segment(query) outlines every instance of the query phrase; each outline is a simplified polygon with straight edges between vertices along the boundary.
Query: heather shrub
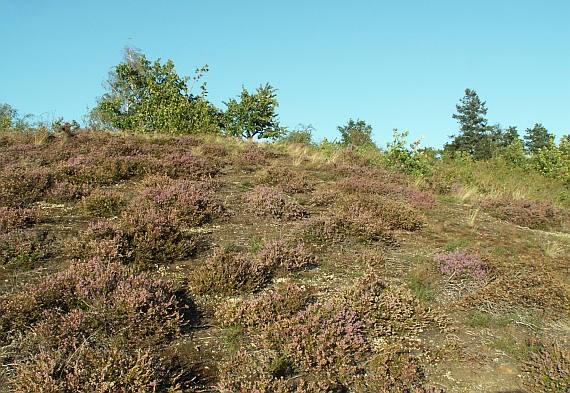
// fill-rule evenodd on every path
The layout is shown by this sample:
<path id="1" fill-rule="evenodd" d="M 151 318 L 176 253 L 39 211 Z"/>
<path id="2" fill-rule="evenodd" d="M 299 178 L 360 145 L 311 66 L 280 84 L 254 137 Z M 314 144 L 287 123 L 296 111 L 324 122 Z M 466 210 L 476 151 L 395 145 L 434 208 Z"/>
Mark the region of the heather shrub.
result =
<path id="1" fill-rule="evenodd" d="M 323 304 L 315 303 L 300 311 L 291 318 L 282 319 L 273 326 L 268 326 L 263 329 L 264 340 L 269 343 L 270 347 L 282 354 L 287 354 L 290 358 L 294 367 L 309 371 L 324 372 L 336 375 L 342 379 L 348 379 L 358 373 L 359 364 L 365 360 L 367 354 L 370 350 L 370 344 L 366 336 L 366 323 L 355 311 L 344 305 L 327 302 Z"/>
<path id="2" fill-rule="evenodd" d="M 523 370 L 526 374 L 525 386 L 531 391 L 556 392 L 566 392 L 570 391 L 570 353 L 562 347 L 556 343 L 538 343 L 538 350 L 532 353 L 530 360 L 526 361 L 523 366 Z"/>
<path id="3" fill-rule="evenodd" d="M 126 204 L 125 198 L 121 193 L 110 190 L 96 189 L 81 200 L 81 206 L 85 211 L 97 216 L 104 217 L 111 217 L 119 214 Z"/>
<path id="4" fill-rule="evenodd" d="M 56 180 L 46 193 L 46 199 L 53 202 L 72 202 L 80 199 L 90 194 L 94 186 L 86 183 L 74 183 L 67 180 Z"/>
<path id="5" fill-rule="evenodd" d="M 87 342 L 72 351 L 65 352 L 56 350 L 41 352 L 24 361 L 18 362 L 15 366 L 15 374 L 12 384 L 12 391 L 19 393 L 46 391 L 53 392 L 81 392 L 111 393 L 118 392 L 122 393 L 135 392 L 149 393 L 158 391 L 181 391 L 176 369 L 170 370 L 168 364 L 150 349 L 133 348 L 126 345 L 119 347 L 113 343 L 96 343 Z M 73 356 L 73 362 L 68 361 L 68 356 Z"/>
<path id="6" fill-rule="evenodd" d="M 411 354 L 397 346 L 387 348 L 379 355 L 375 356 L 369 363 L 366 372 L 366 377 L 357 383 L 353 391 L 361 393 L 367 392 L 390 393 L 398 392 L 399 393 L 443 393 L 444 389 L 437 389 L 426 386 L 426 377 L 425 372 L 418 357 Z"/>
<path id="7" fill-rule="evenodd" d="M 243 150 L 236 152 L 232 158 L 232 162 L 243 170 L 247 171 L 251 171 L 255 170 L 258 166 L 262 166 L 266 165 L 269 158 L 271 158 L 271 154 L 266 150 L 253 143 L 249 143 L 244 146 Z"/>
<path id="8" fill-rule="evenodd" d="M 244 253 L 223 249 L 218 249 L 190 276 L 190 284 L 193 291 L 199 294 L 209 294 L 213 293 L 226 294 L 236 294 L 242 292 L 253 292 L 261 289 L 271 281 L 272 277 L 272 267 L 261 262 L 256 258 Z"/>
<path id="9" fill-rule="evenodd" d="M 173 180 L 166 178 L 155 178 L 146 182 L 156 184 L 150 185 L 142 190 L 139 197 L 133 201 L 133 205 L 149 203 L 155 208 L 164 211 L 169 211 L 182 222 L 187 225 L 194 226 L 201 225 L 209 222 L 215 218 L 221 216 L 225 213 L 225 209 L 222 204 L 216 197 L 212 189 L 212 185 L 208 183 L 200 183 L 181 179 L 177 180 Z"/>
<path id="10" fill-rule="evenodd" d="M 199 157 L 188 152 L 182 151 L 168 154 L 163 157 L 156 163 L 155 174 L 162 174 L 174 178 L 182 178 L 194 180 L 204 180 L 209 179 L 217 175 L 220 169 L 214 161 Z"/>
<path id="11" fill-rule="evenodd" d="M 0 207 L 0 234 L 5 233 L 12 230 L 17 229 L 25 228 L 33 225 L 37 221 L 38 217 L 37 211 L 33 209 L 23 208 L 16 208 Z"/>
<path id="12" fill-rule="evenodd" d="M 155 264 L 164 264 L 187 258 L 193 255 L 200 243 L 199 234 L 191 233 L 182 230 L 180 223 L 172 212 L 164 211 L 143 205 L 141 206 L 132 206 L 128 209 L 124 210 L 117 221 L 97 221 L 90 224 L 85 237 L 87 251 L 93 254 L 113 260 L 118 260 L 128 264 L 133 264 L 141 268 L 147 268 Z"/>
<path id="13" fill-rule="evenodd" d="M 558 208 L 547 202 L 524 200 L 500 199 L 498 200 L 488 200 L 483 203 L 483 207 L 488 210 L 491 215 L 499 219 L 507 221 L 515 224 L 533 229 L 540 229 L 544 230 L 555 229 L 561 229 L 570 222 L 570 213 Z"/>
<path id="14" fill-rule="evenodd" d="M 11 207 L 26 207 L 42 198 L 53 182 L 53 176 L 47 169 L 31 169 L 12 167 L 5 170 L 0 176 L 0 205 Z"/>
<path id="15" fill-rule="evenodd" d="M 256 186 L 253 190 L 249 191 L 245 196 L 244 200 L 248 211 L 258 216 L 269 216 L 286 220 L 293 220 L 305 218 L 309 215 L 305 208 L 299 204 L 292 198 L 286 195 L 275 188 L 262 186 Z"/>
<path id="16" fill-rule="evenodd" d="M 246 327 L 253 327 L 270 323 L 283 318 L 287 318 L 297 313 L 315 300 L 311 290 L 299 285 L 290 283 L 283 283 L 258 294 L 256 294 L 244 299 L 230 299 L 219 308 L 217 309 L 215 314 L 216 318 L 222 326 L 240 325 Z"/>
<path id="17" fill-rule="evenodd" d="M 382 197 L 368 197 L 362 195 L 358 197 L 351 196 L 341 199 L 338 204 L 339 215 L 352 222 L 371 227 L 376 227 L 380 229 L 391 230 L 399 229 L 409 231 L 416 231 L 423 227 L 425 219 L 414 209 L 400 202 Z"/>
<path id="18" fill-rule="evenodd" d="M 303 233 L 305 238 L 309 241 L 324 244 L 330 244 L 339 243 L 351 238 L 365 242 L 372 242 L 380 241 L 391 246 L 397 246 L 398 242 L 383 224 L 369 216 L 344 217 L 339 214 L 329 214 L 310 219 L 303 227 Z"/>
<path id="19" fill-rule="evenodd" d="M 0 233 L 0 266 L 5 268 L 14 269 L 31 269 L 37 267 L 42 263 L 54 255 L 54 238 L 52 234 L 45 230 L 34 231 L 18 230 L 13 230 L 4 234 Z"/>
<path id="20" fill-rule="evenodd" d="M 5 334 L 11 331 L 23 331 L 35 325 L 45 336 L 40 344 L 58 346 L 60 336 L 66 333 L 62 331 L 58 332 L 58 325 L 64 327 L 71 323 L 76 330 L 75 335 L 81 333 L 87 335 L 93 330 L 101 330 L 110 334 L 128 325 L 129 329 L 122 331 L 121 336 L 134 340 L 149 336 L 162 339 L 177 334 L 181 328 L 181 321 L 193 304 L 184 294 L 167 283 L 145 274 L 136 274 L 132 269 L 113 262 L 109 263 L 98 259 L 93 259 L 86 262 L 73 263 L 70 267 L 60 273 L 54 274 L 37 283 L 26 285 L 22 291 L 2 299 L 0 319 L 1 332 Z M 74 310 L 79 310 L 74 314 L 67 314 Z"/>
<path id="21" fill-rule="evenodd" d="M 506 267 L 497 271 L 497 277 L 486 285 L 466 297 L 461 303 L 465 306 L 478 307 L 482 309 L 490 306 L 492 311 L 500 308 L 504 310 L 522 307 L 532 309 L 537 309 L 556 314 L 570 311 L 570 296 L 567 289 L 551 274 L 543 270 L 537 272 L 533 271 L 513 271 Z"/>
<path id="22" fill-rule="evenodd" d="M 9 337 L 18 331 L 24 334 L 13 343 L 20 348 L 14 363 L 14 391 L 32 391 L 40 387 L 52 387 L 57 391 L 95 391 L 100 392 L 129 391 L 134 386 L 141 391 L 153 391 L 158 386 L 174 386 L 177 372 L 172 372 L 156 353 L 156 346 L 179 335 L 194 307 L 184 292 L 167 283 L 144 274 L 138 275 L 130 269 L 119 264 L 94 259 L 87 262 L 74 263 L 68 269 L 53 275 L 34 285 L 28 285 L 20 292 L 4 298 L 0 304 L 0 325 L 3 338 Z"/>
<path id="23" fill-rule="evenodd" d="M 386 369 L 379 369 L 369 362 L 381 359 L 374 356 L 375 348 L 381 343 L 388 345 L 399 345 L 402 351 L 415 349 L 414 338 L 430 326 L 444 327 L 444 321 L 434 312 L 425 308 L 407 291 L 398 287 L 389 287 L 374 275 L 367 275 L 340 291 L 302 308 L 293 315 L 287 314 L 270 322 L 264 320 L 253 333 L 251 349 L 243 348 L 221 365 L 223 372 L 220 384 L 221 391 L 277 391 L 290 392 L 313 391 L 367 391 L 358 388 L 364 386 L 381 386 L 380 371 L 385 375 L 393 371 L 385 380 L 397 382 L 396 387 L 402 386 L 402 392 L 409 391 L 404 388 L 421 384 L 423 377 L 415 359 L 404 357 L 387 359 Z M 277 307 L 266 305 L 266 298 L 257 301 L 253 299 L 226 306 L 241 316 L 245 314 L 245 323 L 256 323 L 257 319 L 251 320 L 246 305 L 256 306 L 263 305 L 264 315 L 268 307 Z M 409 361 L 409 371 L 403 368 L 401 373 L 396 372 L 399 361 Z M 276 296 L 272 293 L 267 295 L 267 299 Z M 309 384 L 318 380 L 319 384 Z"/>
<path id="24" fill-rule="evenodd" d="M 439 264 L 439 270 L 443 275 L 461 277 L 468 276 L 476 280 L 484 280 L 488 274 L 488 265 L 478 257 L 462 250 L 455 250 L 457 251 L 436 254 L 435 259 Z"/>
<path id="25" fill-rule="evenodd" d="M 270 167 L 262 171 L 257 177 L 257 179 L 260 184 L 276 187 L 286 193 L 303 193 L 312 191 L 315 187 L 313 185 L 304 174 L 282 167 Z"/>
<path id="26" fill-rule="evenodd" d="M 289 272 L 303 270 L 315 265 L 317 260 L 316 256 L 309 251 L 302 243 L 292 246 L 288 245 L 285 241 L 281 240 L 267 242 L 260 251 L 257 256 L 263 265 L 271 266 L 275 269 L 280 269 Z"/>
<path id="27" fill-rule="evenodd" d="M 210 158 L 226 158 L 229 154 L 229 150 L 224 146 L 220 144 L 211 143 L 207 143 L 200 146 L 200 151 L 203 156 Z"/>
<path id="28" fill-rule="evenodd" d="M 100 186 L 109 185 L 139 177 L 150 172 L 154 167 L 154 161 L 148 157 L 142 156 L 105 156 L 99 153 L 89 155 L 81 154 L 72 157 L 60 165 L 58 169 L 64 179 L 70 178 L 75 183 L 83 184 L 100 185 Z"/>

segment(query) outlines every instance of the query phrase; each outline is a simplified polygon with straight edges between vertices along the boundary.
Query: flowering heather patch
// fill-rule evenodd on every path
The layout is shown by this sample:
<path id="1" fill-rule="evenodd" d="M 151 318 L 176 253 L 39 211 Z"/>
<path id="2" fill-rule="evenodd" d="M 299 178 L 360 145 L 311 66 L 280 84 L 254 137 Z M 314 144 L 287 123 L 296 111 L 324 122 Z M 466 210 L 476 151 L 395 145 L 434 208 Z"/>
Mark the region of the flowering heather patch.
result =
<path id="1" fill-rule="evenodd" d="M 224 214 L 225 210 L 222 204 L 216 197 L 212 189 L 212 185 L 204 182 L 195 182 L 181 179 L 175 180 L 157 177 L 153 180 L 149 179 L 146 183 L 155 183 L 143 189 L 139 197 L 132 204 L 145 203 L 150 203 L 158 209 L 172 211 L 174 215 L 184 223 L 192 226 L 201 225 L 209 222 L 215 218 Z"/>
<path id="2" fill-rule="evenodd" d="M 270 216 L 281 219 L 288 220 L 304 219 L 309 215 L 305 208 L 299 204 L 292 198 L 283 193 L 276 188 L 263 186 L 257 186 L 245 195 L 245 202 L 249 211 L 258 216 Z"/>
<path id="3" fill-rule="evenodd" d="M 258 166 L 265 165 L 270 157 L 269 156 L 268 152 L 257 145 L 252 143 L 245 146 L 243 150 L 237 152 L 232 158 L 233 163 L 242 168 L 248 170 L 254 170 Z"/>
<path id="4" fill-rule="evenodd" d="M 556 230 L 562 228 L 570 222 L 570 213 L 564 210 L 556 208 L 551 203 L 528 200 L 521 200 L 504 199 L 500 200 L 490 200 L 483 202 L 483 207 L 489 211 L 489 214 L 495 217 L 515 224 L 533 229 L 547 230 L 552 229 Z"/>
<path id="5" fill-rule="evenodd" d="M 280 284 L 261 293 L 249 297 L 245 299 L 234 300 L 230 299 L 226 303 L 216 310 L 216 318 L 222 326 L 240 325 L 246 327 L 252 327 L 272 323 L 280 319 L 289 317 L 297 313 L 315 300 L 310 289 L 291 283 Z"/>
<path id="6" fill-rule="evenodd" d="M 294 246 L 289 246 L 284 240 L 279 240 L 275 241 L 272 241 L 264 245 L 257 256 L 262 262 L 263 264 L 274 267 L 276 269 L 281 269 L 288 272 L 303 270 L 315 265 L 317 260 L 316 256 L 309 251 L 303 243 L 299 243 Z"/>
<path id="7" fill-rule="evenodd" d="M 383 196 L 388 196 L 401 198 L 406 200 L 416 207 L 430 209 L 434 207 L 436 203 L 434 196 L 428 193 L 411 186 L 405 184 L 405 180 L 392 174 L 386 173 L 371 173 L 370 176 L 354 175 L 344 178 L 337 183 L 340 188 L 347 191 L 355 193 L 365 193 Z"/>
<path id="8" fill-rule="evenodd" d="M 46 261 L 49 257 L 53 256 L 54 250 L 54 240 L 52 234 L 44 230 L 37 231 L 29 230 L 13 230 L 6 233 L 0 233 L 0 267 L 15 269 L 25 268 L 28 269 L 37 267 L 42 262 Z"/>
<path id="9" fill-rule="evenodd" d="M 91 223 L 85 237 L 87 255 L 82 256 L 95 255 L 113 260 L 118 260 L 128 264 L 133 264 L 144 269 L 156 264 L 164 264 L 188 258 L 196 251 L 200 240 L 197 234 L 185 232 L 181 229 L 180 222 L 172 212 L 164 211 L 148 206 L 132 206 L 128 209 L 123 211 L 117 221 L 96 221 Z"/>
<path id="10" fill-rule="evenodd" d="M 223 158 L 229 156 L 229 150 L 224 146 L 220 144 L 211 143 L 207 143 L 200 146 L 200 151 L 204 157 L 213 158 Z"/>
<path id="11" fill-rule="evenodd" d="M 477 280 L 482 280 L 486 278 L 488 274 L 488 268 L 485 262 L 484 262 L 478 257 L 463 250 L 458 250 L 452 252 L 436 254 L 435 258 L 439 265 L 439 269 L 442 274 L 449 276 L 469 276 Z"/>
<path id="12" fill-rule="evenodd" d="M 126 204 L 125 198 L 121 193 L 110 190 L 97 189 L 81 200 L 81 207 L 88 212 L 100 217 L 110 217 L 118 215 Z"/>
<path id="13" fill-rule="evenodd" d="M 525 386 L 531 391 L 558 392 L 566 392 L 570 391 L 570 352 L 559 345 L 555 343 L 538 343 L 538 349 L 524 365 L 523 370 L 526 374 Z"/>
<path id="14" fill-rule="evenodd" d="M 128 391 L 135 385 L 147 392 L 156 383 L 167 383 L 178 374 L 168 370 L 165 364 L 156 353 L 156 346 L 178 335 L 183 327 L 189 311 L 193 311 L 193 304 L 183 292 L 169 284 L 145 274 L 137 275 L 134 271 L 119 264 L 93 260 L 75 263 L 61 273 L 55 274 L 34 285 L 28 285 L 20 292 L 6 296 L 0 300 L 0 339 L 8 340 L 18 332 L 23 335 L 12 343 L 20 349 L 14 360 L 14 384 L 16 391 L 27 391 L 51 386 L 57 391 L 81 391 L 90 385 L 89 391 L 114 391 L 121 386 Z"/>
<path id="15" fill-rule="evenodd" d="M 169 176 L 173 178 L 182 178 L 194 180 L 204 180 L 209 179 L 217 175 L 220 169 L 213 161 L 195 155 L 189 152 L 182 152 L 184 151 L 164 155 L 156 164 L 155 173 Z"/>
<path id="16" fill-rule="evenodd" d="M 219 387 L 222 391 L 243 391 L 250 389 L 261 392 L 279 388 L 284 392 L 298 392 L 301 387 L 308 388 L 309 381 L 321 381 L 322 386 L 310 385 L 309 391 L 351 391 L 355 388 L 366 386 L 380 386 L 379 374 L 383 371 L 386 382 L 391 381 L 403 389 L 394 391 L 407 392 L 406 387 L 420 387 L 424 380 L 417 362 L 413 359 L 392 359 L 388 365 L 391 370 L 372 370 L 369 363 L 373 355 L 373 342 L 380 338 L 387 343 L 402 344 L 402 337 L 414 337 L 432 324 L 439 324 L 436 315 L 422 306 L 408 291 L 395 287 L 389 287 L 374 275 L 367 275 L 337 294 L 333 294 L 320 302 L 312 303 L 291 315 L 287 312 L 283 317 L 273 318 L 273 322 L 261 321 L 257 333 L 253 332 L 252 341 L 256 343 L 249 352 L 245 347 L 222 365 L 222 376 Z M 229 310 L 238 310 L 238 314 L 248 326 L 253 326 L 259 318 L 251 320 L 246 305 L 257 306 L 271 319 L 267 300 L 277 295 L 268 291 L 262 301 L 248 300 L 233 306 L 228 306 Z M 397 373 L 398 360 L 402 366 L 410 368 Z M 302 376 L 292 384 L 293 376 Z"/>
<path id="17" fill-rule="evenodd" d="M 259 183 L 266 185 L 277 187 L 286 193 L 299 193 L 310 192 L 315 188 L 303 173 L 296 172 L 283 167 L 269 167 L 257 176 Z"/>
<path id="18" fill-rule="evenodd" d="M 0 234 L 5 233 L 11 230 L 29 227 L 34 224 L 37 220 L 38 216 L 36 210 L 32 209 L 22 208 L 16 208 L 0 207 Z"/>
<path id="19" fill-rule="evenodd" d="M 214 293 L 225 294 L 236 294 L 242 292 L 253 292 L 261 289 L 271 281 L 272 275 L 272 267 L 247 254 L 230 251 L 223 249 L 217 249 L 212 256 L 207 259 L 193 274 L 190 280 L 191 287 L 198 294 Z"/>
<path id="20" fill-rule="evenodd" d="M 45 197 L 49 200 L 55 202 L 70 202 L 78 200 L 90 194 L 93 186 L 89 184 L 74 183 L 67 180 L 56 180 L 50 188 L 46 193 Z"/>
<path id="21" fill-rule="evenodd" d="M 537 309 L 558 315 L 570 312 L 570 295 L 567 288 L 554 276 L 546 271 L 512 271 L 505 267 L 502 271 L 496 271 L 497 278 L 475 292 L 469 295 L 462 301 L 462 305 L 481 308 L 492 305 L 494 311 L 499 308 L 506 309 L 520 308 Z"/>
<path id="22" fill-rule="evenodd" d="M 50 187 L 53 182 L 53 174 L 49 171 L 45 169 L 31 169 L 14 166 L 5 170 L 0 175 L 0 206 L 19 207 L 25 207 L 41 199 L 45 193 Z"/>

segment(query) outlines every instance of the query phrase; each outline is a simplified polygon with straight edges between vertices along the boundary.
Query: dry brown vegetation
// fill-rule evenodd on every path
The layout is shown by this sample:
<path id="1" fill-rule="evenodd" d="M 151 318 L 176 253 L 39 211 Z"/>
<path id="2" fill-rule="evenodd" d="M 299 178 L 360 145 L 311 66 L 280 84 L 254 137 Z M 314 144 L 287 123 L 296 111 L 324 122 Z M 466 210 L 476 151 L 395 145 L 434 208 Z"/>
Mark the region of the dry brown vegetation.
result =
<path id="1" fill-rule="evenodd" d="M 420 181 L 375 164 L 368 156 L 350 150 L 322 153 L 316 148 L 255 143 L 212 137 L 139 137 L 82 131 L 71 137 L 36 138 L 31 134 L 0 134 L 0 392 L 473 392 L 567 392 L 569 388 L 570 212 L 550 201 L 482 197 L 474 201 L 438 183 L 438 176 Z"/>

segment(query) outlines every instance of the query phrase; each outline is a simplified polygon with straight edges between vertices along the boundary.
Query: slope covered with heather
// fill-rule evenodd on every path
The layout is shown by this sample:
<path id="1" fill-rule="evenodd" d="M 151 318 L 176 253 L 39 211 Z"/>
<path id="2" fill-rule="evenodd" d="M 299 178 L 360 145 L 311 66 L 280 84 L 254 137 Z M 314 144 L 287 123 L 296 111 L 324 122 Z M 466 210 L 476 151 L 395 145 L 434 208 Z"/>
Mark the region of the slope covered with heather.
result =
<path id="1" fill-rule="evenodd" d="M 504 161 L 440 160 L 419 175 L 377 151 L 291 142 L 257 143 L 215 136 L 137 136 L 83 130 L 70 135 L 6 132 L 0 138 L 0 392 L 464 392 L 483 391 L 564 392 L 569 390 L 570 284 L 570 193 L 564 182 L 508 165 Z"/>

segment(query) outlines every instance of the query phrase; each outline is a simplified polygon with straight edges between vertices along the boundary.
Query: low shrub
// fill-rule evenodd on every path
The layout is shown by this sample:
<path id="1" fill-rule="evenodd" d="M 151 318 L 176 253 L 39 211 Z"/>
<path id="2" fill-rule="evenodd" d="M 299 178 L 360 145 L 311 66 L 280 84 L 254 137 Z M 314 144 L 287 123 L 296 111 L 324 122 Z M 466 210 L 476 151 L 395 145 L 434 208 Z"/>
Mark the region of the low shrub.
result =
<path id="1" fill-rule="evenodd" d="M 182 229 L 180 223 L 172 212 L 164 211 L 148 206 L 143 205 L 139 206 L 132 206 L 128 209 L 123 211 L 118 220 L 114 221 L 96 221 L 91 223 L 85 237 L 87 255 L 96 255 L 113 260 L 118 260 L 124 263 L 133 264 L 141 268 L 148 268 L 156 264 L 165 264 L 185 259 L 193 255 L 197 250 L 201 240 L 199 234 L 187 232 Z"/>
<path id="2" fill-rule="evenodd" d="M 400 345 L 402 351 L 417 349 L 415 344 L 406 344 L 404 337 L 413 338 L 430 326 L 442 327 L 443 323 L 434 312 L 425 308 L 406 290 L 396 287 L 389 287 L 373 275 L 366 275 L 354 284 L 320 301 L 312 303 L 291 315 L 288 306 L 283 317 L 273 318 L 272 322 L 263 321 L 253 333 L 250 351 L 245 346 L 221 365 L 222 375 L 218 388 L 222 391 L 278 391 L 289 392 L 312 391 L 367 391 L 358 388 L 364 386 L 381 386 L 378 376 L 381 371 L 385 377 L 390 370 L 370 367 L 374 346 L 381 342 L 391 345 Z M 388 368 L 394 367 L 391 381 L 397 382 L 404 393 L 406 386 L 419 386 L 424 381 L 416 359 L 408 358 L 410 370 L 397 374 L 398 361 L 407 359 L 403 356 L 397 359 L 389 359 Z M 256 324 L 259 317 L 251 318 L 245 309 L 248 305 L 259 306 L 263 316 L 275 309 L 267 301 L 276 295 L 269 293 L 262 301 L 248 300 L 228 308 L 241 317 L 245 315 L 245 324 Z"/>
<path id="3" fill-rule="evenodd" d="M 248 211 L 258 216 L 271 216 L 279 219 L 290 220 L 302 219 L 308 217 L 308 213 L 304 207 L 299 204 L 292 198 L 286 195 L 277 189 L 272 187 L 260 186 L 256 186 L 253 190 L 249 191 L 245 196 L 244 200 Z"/>
<path id="4" fill-rule="evenodd" d="M 110 217 L 118 215 L 125 206 L 126 204 L 126 199 L 121 193 L 110 190 L 97 189 L 81 200 L 81 207 L 86 211 L 96 216 L 103 217 Z"/>
<path id="5" fill-rule="evenodd" d="M 273 267 L 273 269 L 280 269 L 288 272 L 292 272 L 306 269 L 312 266 L 316 265 L 317 260 L 316 256 L 312 253 L 301 242 L 294 246 L 291 246 L 282 240 L 267 242 L 260 251 L 257 256 L 260 259 L 262 264 Z"/>
<path id="6" fill-rule="evenodd" d="M 338 214 L 351 222 L 357 223 L 363 226 L 375 227 L 381 230 L 398 230 L 415 231 L 421 229 L 424 225 L 425 220 L 423 216 L 414 209 L 400 202 L 381 197 L 367 197 L 362 195 L 358 197 L 347 197 L 340 200 L 337 204 Z"/>
<path id="7" fill-rule="evenodd" d="M 439 270 L 443 275 L 461 277 L 468 276 L 477 280 L 481 280 L 486 279 L 489 271 L 487 264 L 478 257 L 471 254 L 466 251 L 460 250 L 455 250 L 457 251 L 436 254 L 435 259 L 439 264 Z"/>
<path id="8" fill-rule="evenodd" d="M 39 265 L 54 256 L 55 249 L 54 244 L 54 235 L 45 230 L 14 230 L 0 235 L 0 266 L 10 269 L 30 269 L 38 267 Z"/>
<path id="9" fill-rule="evenodd" d="M 73 202 L 78 200 L 89 195 L 93 189 L 92 185 L 85 183 L 74 183 L 67 180 L 56 180 L 46 193 L 46 199 L 53 202 Z"/>
<path id="10" fill-rule="evenodd" d="M 0 174 L 0 206 L 15 207 L 26 207 L 37 201 L 41 200 L 45 193 L 53 183 L 53 176 L 48 169 L 30 169 L 14 166 L 9 168 L 5 168 L 4 173 Z"/>
<path id="11" fill-rule="evenodd" d="M 521 308 L 537 309 L 557 315 L 561 312 L 568 312 L 570 308 L 570 296 L 566 288 L 551 274 L 546 271 L 510 271 L 508 267 L 497 269 L 495 279 L 475 292 L 465 297 L 461 304 L 470 307 L 478 307 L 483 310 L 487 307 L 491 307 L 490 312 L 500 308 L 506 310 Z"/>
<path id="12" fill-rule="evenodd" d="M 0 338 L 7 340 L 14 337 L 13 344 L 20 348 L 14 360 L 14 391 L 34 391 L 51 387 L 57 391 L 96 391 L 100 392 L 129 391 L 135 386 L 142 391 L 153 391 L 157 386 L 170 387 L 175 386 L 178 373 L 170 370 L 158 355 L 156 346 L 179 336 L 194 309 L 193 304 L 184 291 L 169 284 L 145 274 L 137 274 L 131 269 L 116 263 L 109 263 L 96 259 L 85 262 L 72 263 L 66 270 L 48 277 L 41 282 L 25 286 L 22 291 L 2 298 L 0 302 Z"/>
<path id="13" fill-rule="evenodd" d="M 228 295 L 243 292 L 253 292 L 261 289 L 271 281 L 272 277 L 272 267 L 247 254 L 223 249 L 217 249 L 192 275 L 190 279 L 190 284 L 194 292 L 200 294 L 210 294 L 215 293 Z"/>
<path id="14" fill-rule="evenodd" d="M 324 244 L 330 244 L 339 243 L 354 237 L 357 241 L 372 242 L 380 241 L 389 246 L 399 246 L 396 239 L 384 225 L 375 225 L 378 221 L 370 221 L 365 217 L 344 217 L 340 215 L 333 214 L 329 214 L 323 216 L 312 218 L 303 226 L 303 233 L 305 238 L 309 241 Z"/>
<path id="15" fill-rule="evenodd" d="M 297 313 L 315 300 L 311 290 L 295 284 L 289 283 L 278 284 L 278 285 L 263 292 L 244 299 L 230 299 L 215 311 L 216 318 L 222 326 L 226 327 L 236 325 L 240 325 L 244 327 L 253 327 L 266 324 L 271 323 L 283 318 L 287 318 Z"/>
<path id="16" fill-rule="evenodd" d="M 496 199 L 483 202 L 483 206 L 492 216 L 515 224 L 533 229 L 549 230 L 550 229 L 561 229 L 570 222 L 570 213 L 558 208 L 547 202 L 543 202 L 528 200 Z"/>
<path id="17" fill-rule="evenodd" d="M 16 208 L 0 207 L 0 234 L 16 229 L 20 229 L 32 226 L 36 222 L 38 218 L 37 211 L 33 209 L 23 208 Z"/>
<path id="18" fill-rule="evenodd" d="M 555 343 L 538 343 L 538 350 L 531 355 L 531 359 L 524 363 L 523 370 L 527 376 L 525 384 L 530 391 L 559 392 L 565 392 L 570 391 L 570 353 Z"/>
<path id="19" fill-rule="evenodd" d="M 156 174 L 160 174 L 168 176 L 172 178 L 181 178 L 193 180 L 205 180 L 213 178 L 218 174 L 220 169 L 216 163 L 212 160 L 208 160 L 188 152 L 181 151 L 165 155 L 157 162 L 153 172 Z"/>
<path id="20" fill-rule="evenodd" d="M 158 178 L 148 179 L 146 183 L 150 184 L 140 192 L 140 196 L 133 201 L 133 205 L 142 204 L 151 204 L 154 208 L 171 212 L 179 220 L 186 225 L 195 226 L 201 225 L 209 222 L 225 213 L 225 209 L 221 202 L 217 199 L 212 189 L 212 184 L 204 182 L 195 182 L 181 179 L 177 180 L 157 177 Z"/>
<path id="21" fill-rule="evenodd" d="M 258 182 L 261 184 L 276 187 L 286 193 L 303 193 L 312 191 L 315 187 L 313 185 L 304 174 L 282 167 L 270 167 L 261 172 L 257 177 Z"/>

